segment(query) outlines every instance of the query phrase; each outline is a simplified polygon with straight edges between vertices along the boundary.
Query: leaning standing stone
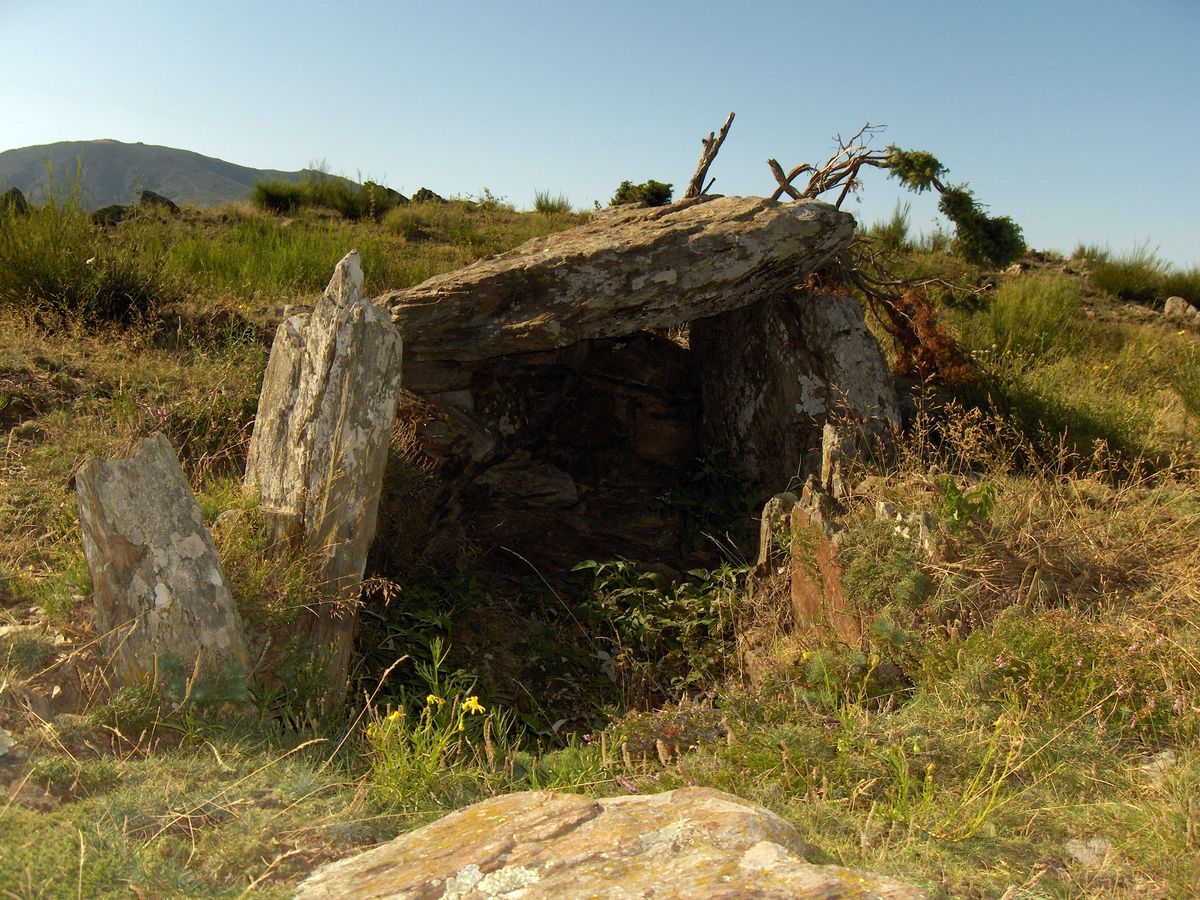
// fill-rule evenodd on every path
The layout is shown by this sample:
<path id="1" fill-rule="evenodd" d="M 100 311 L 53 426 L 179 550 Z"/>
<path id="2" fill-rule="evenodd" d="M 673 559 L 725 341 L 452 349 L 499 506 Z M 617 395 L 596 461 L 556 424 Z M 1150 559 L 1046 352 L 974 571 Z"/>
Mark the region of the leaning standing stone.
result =
<path id="1" fill-rule="evenodd" d="M 257 490 L 260 506 L 276 541 L 288 543 L 318 558 L 324 602 L 314 612 L 309 629 L 310 645 L 326 669 L 329 686 L 336 691 L 344 684 L 355 628 L 354 610 L 370 544 L 374 536 L 379 498 L 400 385 L 402 338 L 386 312 L 362 298 L 363 275 L 356 250 L 339 261 L 328 287 L 311 314 L 293 316 L 279 326 L 269 359 L 248 455 L 246 483 Z"/>
<path id="2" fill-rule="evenodd" d="M 97 626 L 126 684 L 157 676 L 160 686 L 177 693 L 194 673 L 239 684 L 251 669 L 240 618 L 218 561 L 216 549 L 174 449 L 162 434 L 143 439 L 131 460 L 88 460 L 75 477 L 83 545 L 93 582 Z"/>

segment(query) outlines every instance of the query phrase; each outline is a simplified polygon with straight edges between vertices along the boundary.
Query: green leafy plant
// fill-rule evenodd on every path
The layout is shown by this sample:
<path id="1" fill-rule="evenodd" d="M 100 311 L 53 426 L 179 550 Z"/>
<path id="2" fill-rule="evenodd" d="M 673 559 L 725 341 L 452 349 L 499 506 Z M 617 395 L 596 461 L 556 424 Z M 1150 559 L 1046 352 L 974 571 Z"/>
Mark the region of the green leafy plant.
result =
<path id="1" fill-rule="evenodd" d="M 655 574 L 645 571 L 626 559 L 603 562 L 588 560 L 575 565 L 574 570 L 592 572 L 593 582 L 584 609 L 589 621 L 609 628 L 611 649 L 596 654 L 607 674 L 621 685 L 627 700 L 681 695 L 711 681 L 722 672 L 731 637 L 731 613 L 741 571 L 730 566 L 689 572 L 692 580 L 664 588 Z"/>
<path id="2" fill-rule="evenodd" d="M 447 671 L 448 649 L 438 637 L 430 641 L 428 658 L 415 664 L 416 674 L 424 686 L 425 696 L 403 694 L 393 709 L 366 725 L 365 737 L 372 764 L 374 786 L 384 799 L 400 806 L 427 805 L 429 797 L 440 803 L 461 803 L 483 788 L 491 778 L 501 777 L 505 760 L 510 763 L 516 748 L 512 716 L 505 712 L 488 711 L 475 693 L 475 679 L 460 670 Z"/>
<path id="3" fill-rule="evenodd" d="M 960 529 L 972 523 L 986 524 L 991 521 L 995 505 L 996 486 L 986 479 L 964 493 L 953 476 L 946 474 L 939 477 L 938 486 L 941 495 L 938 512 L 952 529 Z"/>

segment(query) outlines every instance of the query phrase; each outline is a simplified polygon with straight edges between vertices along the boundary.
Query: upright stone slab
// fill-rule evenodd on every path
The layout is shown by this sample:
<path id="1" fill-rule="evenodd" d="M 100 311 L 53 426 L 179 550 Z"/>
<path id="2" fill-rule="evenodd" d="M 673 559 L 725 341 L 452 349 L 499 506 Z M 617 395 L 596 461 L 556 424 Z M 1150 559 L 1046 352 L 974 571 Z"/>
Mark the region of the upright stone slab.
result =
<path id="1" fill-rule="evenodd" d="M 128 683 L 174 671 L 190 677 L 199 658 L 203 672 L 234 677 L 246 675 L 251 670 L 241 620 L 219 565 L 216 549 L 175 452 L 163 434 L 144 439 L 132 459 L 112 461 L 89 460 L 76 475 L 82 540 L 94 587 L 97 630 L 101 633 L 123 679 Z"/>
<path id="2" fill-rule="evenodd" d="M 337 690 L 344 683 L 355 626 L 354 612 L 367 555 L 375 531 L 378 503 L 401 378 L 402 340 L 388 314 L 362 298 L 363 273 L 356 250 L 340 260 L 327 289 L 311 314 L 293 316 L 279 326 L 269 359 L 248 456 L 246 483 L 257 490 L 261 508 L 276 539 L 318 555 L 324 602 L 314 614 L 310 631 L 312 647 L 327 665 L 330 686 Z"/>
<path id="3" fill-rule="evenodd" d="M 766 490 L 781 490 L 795 479 L 801 484 L 807 474 L 820 473 L 824 425 L 833 416 L 845 416 L 868 433 L 886 434 L 899 425 L 898 405 L 881 349 L 866 326 L 861 307 L 853 297 L 794 290 L 779 293 L 764 302 L 691 323 L 691 347 L 698 356 L 706 445 L 724 450 L 741 462 Z"/>

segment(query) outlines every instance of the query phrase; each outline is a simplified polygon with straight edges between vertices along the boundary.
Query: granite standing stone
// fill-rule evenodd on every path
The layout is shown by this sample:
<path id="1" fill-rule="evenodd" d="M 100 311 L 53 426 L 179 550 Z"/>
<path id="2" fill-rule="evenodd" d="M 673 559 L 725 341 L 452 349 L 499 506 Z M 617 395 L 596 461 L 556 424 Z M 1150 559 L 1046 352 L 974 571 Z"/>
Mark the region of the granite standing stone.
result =
<path id="1" fill-rule="evenodd" d="M 356 622 L 354 610 L 370 545 L 375 533 L 378 504 L 401 378 L 402 339 L 386 312 L 362 298 L 363 273 L 356 250 L 339 261 L 328 287 L 311 314 L 294 315 L 279 326 L 268 363 L 248 455 L 246 483 L 257 490 L 260 505 L 275 539 L 317 556 L 324 601 L 310 620 L 309 636 L 312 649 L 327 666 L 328 685 L 336 692 L 345 682 Z"/>

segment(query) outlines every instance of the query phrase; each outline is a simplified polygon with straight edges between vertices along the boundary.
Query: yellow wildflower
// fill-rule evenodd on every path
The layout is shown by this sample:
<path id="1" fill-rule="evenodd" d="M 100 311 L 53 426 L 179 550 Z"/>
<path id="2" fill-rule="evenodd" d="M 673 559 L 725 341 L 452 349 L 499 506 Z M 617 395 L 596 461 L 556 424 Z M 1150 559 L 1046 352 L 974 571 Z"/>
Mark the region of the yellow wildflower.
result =
<path id="1" fill-rule="evenodd" d="M 436 705 L 439 709 L 443 706 L 445 702 L 444 698 L 438 696 L 433 694 L 428 694 L 426 700 L 426 706 L 429 707 Z"/>
<path id="2" fill-rule="evenodd" d="M 479 703 L 477 696 L 468 696 L 463 704 L 463 711 L 470 714 L 477 714 L 485 712 L 485 707 Z"/>
<path id="3" fill-rule="evenodd" d="M 389 714 L 385 719 L 386 722 L 397 723 L 401 721 L 405 716 L 405 711 L 402 707 Z"/>

